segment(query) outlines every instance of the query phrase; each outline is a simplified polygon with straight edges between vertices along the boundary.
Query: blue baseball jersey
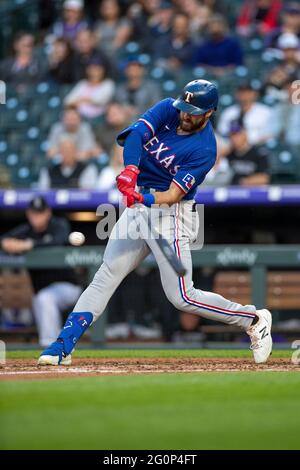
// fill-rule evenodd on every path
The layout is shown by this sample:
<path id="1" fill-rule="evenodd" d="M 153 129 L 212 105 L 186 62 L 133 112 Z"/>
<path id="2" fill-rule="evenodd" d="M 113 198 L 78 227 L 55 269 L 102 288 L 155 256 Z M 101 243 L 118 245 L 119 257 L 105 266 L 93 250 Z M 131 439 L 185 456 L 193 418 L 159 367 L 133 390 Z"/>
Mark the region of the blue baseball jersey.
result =
<path id="1" fill-rule="evenodd" d="M 116 138 L 119 145 L 124 146 L 127 136 L 134 130 L 138 131 L 142 138 L 143 146 L 139 164 L 140 173 L 138 177 L 137 185 L 147 188 L 153 188 L 159 191 L 167 191 L 172 181 L 185 193 L 184 199 L 193 199 L 198 185 L 202 183 L 206 175 L 214 165 L 216 158 L 216 141 L 210 120 L 202 131 L 185 135 L 178 135 L 177 130 L 179 123 L 179 112 L 173 105 L 175 100 L 171 98 L 166 98 L 155 105 L 143 114 L 141 118 L 136 122 L 122 131 Z"/>

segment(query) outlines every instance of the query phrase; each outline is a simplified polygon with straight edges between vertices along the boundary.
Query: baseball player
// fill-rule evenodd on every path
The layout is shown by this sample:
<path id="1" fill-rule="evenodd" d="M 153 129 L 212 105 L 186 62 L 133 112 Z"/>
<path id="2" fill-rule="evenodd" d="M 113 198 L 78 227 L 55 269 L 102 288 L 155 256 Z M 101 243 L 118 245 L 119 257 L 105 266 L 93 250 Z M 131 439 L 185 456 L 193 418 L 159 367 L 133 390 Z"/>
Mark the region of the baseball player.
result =
<path id="1" fill-rule="evenodd" d="M 125 168 L 117 178 L 118 189 L 126 198 L 128 208 L 124 212 L 113 229 L 104 254 L 103 262 L 91 283 L 80 297 L 58 338 L 39 358 L 38 365 L 70 365 L 72 352 L 78 340 L 89 326 L 103 313 L 110 298 L 123 279 L 152 251 L 159 267 L 162 284 L 167 297 L 178 310 L 196 314 L 208 319 L 238 326 L 250 336 L 255 363 L 265 363 L 272 351 L 271 327 L 272 319 L 270 312 L 265 309 L 259 310 L 253 305 L 242 305 L 228 300 L 217 294 L 196 289 L 193 284 L 190 245 L 196 238 L 198 213 L 194 209 L 194 198 L 197 188 L 214 165 L 216 157 L 216 142 L 210 118 L 218 106 L 218 91 L 213 83 L 203 80 L 194 80 L 186 85 L 180 97 L 176 100 L 169 98 L 160 101 L 150 109 L 136 122 L 121 132 L 117 137 L 118 144 L 124 147 L 124 164 Z M 143 223 L 145 211 L 154 224 L 162 217 L 161 232 L 186 268 L 186 274 L 179 278 L 159 249 L 156 240 L 148 236 Z"/>

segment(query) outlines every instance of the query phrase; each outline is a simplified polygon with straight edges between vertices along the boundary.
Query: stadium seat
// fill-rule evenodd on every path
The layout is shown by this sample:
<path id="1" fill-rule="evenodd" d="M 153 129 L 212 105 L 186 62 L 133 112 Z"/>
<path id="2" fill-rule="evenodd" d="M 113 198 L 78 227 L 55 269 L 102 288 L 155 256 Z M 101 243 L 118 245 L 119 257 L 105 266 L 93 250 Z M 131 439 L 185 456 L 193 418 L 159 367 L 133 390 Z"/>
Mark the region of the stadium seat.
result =
<path id="1" fill-rule="evenodd" d="M 267 304 L 270 309 L 278 309 L 287 310 L 300 308 L 299 288 L 300 284 L 300 273 L 291 271 L 274 271 L 267 274 Z M 245 305 L 251 303 L 251 277 L 249 272 L 235 271 L 230 271 L 228 272 L 220 272 L 216 274 L 214 281 L 214 291 L 226 298 L 230 298 L 235 301 Z"/>
<path id="2" fill-rule="evenodd" d="M 42 114 L 40 120 L 40 125 L 42 130 L 49 130 L 53 124 L 59 120 L 60 116 L 60 108 L 55 108 L 53 109 L 47 109 L 47 111 L 43 113 Z"/>
<path id="3" fill-rule="evenodd" d="M 272 183 L 296 183 L 299 179 L 299 173 L 300 159 L 298 154 L 295 149 L 287 145 L 279 143 L 274 143 L 270 153 L 270 161 L 272 177 Z M 270 149 L 270 142 L 269 147 Z"/>
<path id="4" fill-rule="evenodd" d="M 8 153 L 6 157 L 6 162 L 7 166 L 11 167 L 15 167 L 18 163 L 20 158 L 18 154 L 16 153 Z"/>

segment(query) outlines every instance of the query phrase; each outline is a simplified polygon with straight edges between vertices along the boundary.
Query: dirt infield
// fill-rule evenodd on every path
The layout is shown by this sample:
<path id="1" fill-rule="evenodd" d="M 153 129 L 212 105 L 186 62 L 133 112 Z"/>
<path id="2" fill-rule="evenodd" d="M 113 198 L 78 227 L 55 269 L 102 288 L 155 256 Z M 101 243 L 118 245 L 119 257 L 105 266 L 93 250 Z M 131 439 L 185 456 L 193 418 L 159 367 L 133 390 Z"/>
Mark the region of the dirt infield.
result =
<path id="1" fill-rule="evenodd" d="M 270 359 L 267 364 L 259 365 L 254 364 L 252 359 L 234 358 L 126 358 L 110 359 L 104 358 L 82 359 L 78 358 L 73 360 L 72 366 L 47 367 L 36 366 L 36 360 L 30 359 L 11 359 L 7 361 L 6 365 L 0 368 L 0 380 L 22 380 L 47 379 L 63 377 L 97 376 L 108 375 L 118 375 L 160 373 L 219 372 L 258 371 L 296 371 L 300 372 L 300 366 L 293 365 L 288 358 L 278 358 Z"/>

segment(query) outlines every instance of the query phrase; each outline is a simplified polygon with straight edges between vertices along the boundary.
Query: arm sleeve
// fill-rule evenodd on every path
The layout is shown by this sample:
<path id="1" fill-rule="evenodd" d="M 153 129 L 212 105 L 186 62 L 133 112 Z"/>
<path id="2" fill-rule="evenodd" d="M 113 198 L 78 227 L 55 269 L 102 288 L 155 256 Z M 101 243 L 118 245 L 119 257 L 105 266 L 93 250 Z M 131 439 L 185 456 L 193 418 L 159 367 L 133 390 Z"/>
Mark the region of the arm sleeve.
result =
<path id="1" fill-rule="evenodd" d="M 128 135 L 128 136 L 125 142 L 124 147 L 124 151 L 123 156 L 124 164 L 125 166 L 130 165 L 134 165 L 138 166 L 139 164 L 142 150 L 142 146 L 143 142 L 142 137 L 138 131 L 134 130 Z"/>
<path id="2" fill-rule="evenodd" d="M 172 181 L 174 183 L 186 194 L 195 187 L 201 184 L 205 178 L 207 174 L 215 164 L 216 157 L 215 153 L 211 150 L 207 150 L 206 154 L 201 156 L 201 159 L 195 158 L 188 162 L 179 169 Z"/>
<path id="3" fill-rule="evenodd" d="M 117 137 L 117 143 L 124 148 L 124 162 L 125 166 L 132 164 L 138 166 L 140 160 L 142 149 L 142 145 L 150 140 L 164 123 L 166 123 L 170 115 L 176 111 L 172 105 L 173 101 L 170 97 L 159 102 L 147 111 L 133 124 L 122 131 Z"/>

